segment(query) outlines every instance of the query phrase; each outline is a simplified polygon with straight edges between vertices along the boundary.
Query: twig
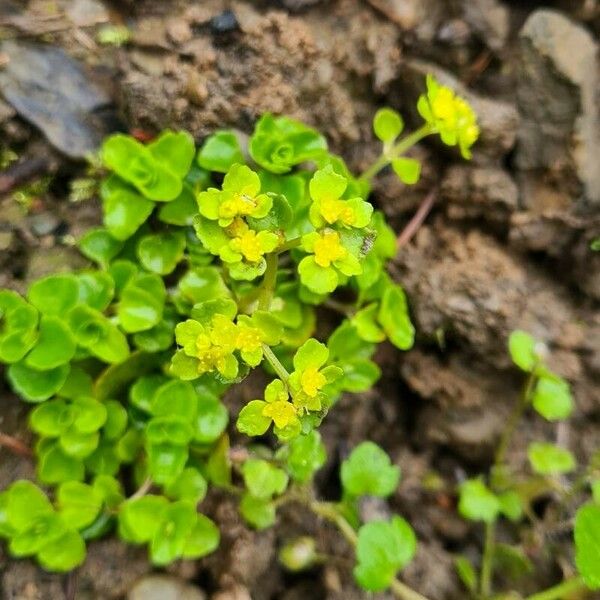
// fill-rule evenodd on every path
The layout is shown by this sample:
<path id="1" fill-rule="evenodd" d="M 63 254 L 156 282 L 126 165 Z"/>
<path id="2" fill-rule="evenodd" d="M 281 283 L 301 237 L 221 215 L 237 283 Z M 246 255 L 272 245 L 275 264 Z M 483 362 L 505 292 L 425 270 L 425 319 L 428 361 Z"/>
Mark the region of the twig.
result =
<path id="1" fill-rule="evenodd" d="M 21 441 L 9 435 L 0 432 L 0 446 L 4 447 L 16 454 L 30 458 L 33 457 L 33 451 L 25 444 Z"/>
<path id="2" fill-rule="evenodd" d="M 423 223 L 433 206 L 436 196 L 436 190 L 432 190 L 425 197 L 421 203 L 417 211 L 409 222 L 402 231 L 397 238 L 397 248 L 398 250 L 408 243 Z"/>
<path id="3" fill-rule="evenodd" d="M 51 170 L 51 162 L 48 158 L 42 157 L 35 157 L 29 158 L 12 165 L 0 173 L 0 194 L 5 194 L 39 176 L 44 175 Z"/>
<path id="4" fill-rule="evenodd" d="M 153 483 L 151 478 L 147 477 L 144 481 L 138 490 L 129 498 L 130 500 L 134 499 L 138 499 L 146 495 L 146 494 L 151 488 Z"/>

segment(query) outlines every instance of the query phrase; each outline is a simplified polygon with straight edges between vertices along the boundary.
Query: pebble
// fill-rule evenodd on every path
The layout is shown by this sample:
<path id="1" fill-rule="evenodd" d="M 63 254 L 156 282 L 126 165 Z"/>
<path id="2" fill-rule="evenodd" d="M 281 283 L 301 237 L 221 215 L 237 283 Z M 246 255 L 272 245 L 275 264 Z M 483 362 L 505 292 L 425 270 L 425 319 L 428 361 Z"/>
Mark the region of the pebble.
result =
<path id="1" fill-rule="evenodd" d="M 206 595 L 202 590 L 179 579 L 171 576 L 154 574 L 146 576 L 137 581 L 127 596 L 127 600 L 206 600 Z"/>
<path id="2" fill-rule="evenodd" d="M 213 33 L 218 34 L 229 33 L 239 29 L 239 23 L 235 14 L 232 10 L 226 10 L 221 13 L 213 17 L 210 21 L 210 26 Z"/>

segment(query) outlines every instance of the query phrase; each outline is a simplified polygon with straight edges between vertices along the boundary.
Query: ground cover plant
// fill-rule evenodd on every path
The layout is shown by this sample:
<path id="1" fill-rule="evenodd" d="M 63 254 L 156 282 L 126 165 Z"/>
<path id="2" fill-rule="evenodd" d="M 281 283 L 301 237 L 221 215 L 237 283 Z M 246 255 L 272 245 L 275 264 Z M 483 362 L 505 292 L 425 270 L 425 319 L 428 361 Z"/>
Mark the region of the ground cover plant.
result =
<path id="1" fill-rule="evenodd" d="M 0 360 L 7 364 L 6 376 L 15 393 L 32 405 L 29 424 L 36 435 L 37 483 L 17 481 L 0 494 L 0 533 L 14 557 L 33 556 L 48 571 L 69 571 L 85 561 L 86 542 L 114 532 L 125 542 L 147 546 L 151 561 L 157 566 L 208 555 L 219 546 L 219 529 L 199 508 L 211 485 L 239 497 L 239 511 L 250 526 L 260 530 L 274 525 L 279 506 L 298 502 L 336 525 L 355 550 L 354 578 L 368 592 L 389 589 L 400 599 L 424 599 L 397 577 L 416 552 L 417 538 L 410 524 L 399 515 L 362 524 L 358 507 L 363 496 L 389 497 L 400 483 L 401 473 L 382 449 L 368 440 L 356 446 L 340 467 L 341 497 L 336 503 L 315 498 L 311 479 L 327 458 L 318 427 L 342 394 L 368 391 L 381 374 L 372 358 L 377 344 L 387 340 L 402 351 L 412 347 L 415 334 L 403 289 L 388 276 L 385 263 L 396 254 L 396 235 L 368 201 L 371 180 L 388 165 L 406 185 L 419 181 L 420 163 L 404 154 L 422 138 L 433 134 L 468 158 L 479 134 L 475 115 L 466 101 L 431 77 L 417 107 L 425 124 L 406 135 L 401 115 L 386 107 L 375 115 L 372 128 L 382 143 L 381 156 L 359 176 L 353 175 L 340 157 L 329 153 L 326 139 L 312 128 L 283 116 L 263 115 L 245 148 L 231 131 L 217 131 L 197 150 L 188 133 L 165 131 L 148 145 L 121 133 L 104 141 L 101 158 L 109 174 L 102 184 L 103 226 L 87 232 L 78 243 L 81 251 L 95 266 L 79 272 L 54 274 L 33 282 L 24 298 L 9 290 L 0 291 Z M 566 496 L 590 489 L 591 500 L 578 509 L 575 521 L 575 562 L 579 575 L 533 598 L 551 600 L 571 590 L 600 589 L 600 508 L 597 458 L 569 486 L 561 476 L 575 472 L 575 459 L 565 450 L 539 441 L 528 449 L 533 475 L 523 479 L 506 466 L 505 454 L 518 419 L 531 406 L 548 421 L 568 418 L 572 404 L 568 384 L 545 367 L 543 353 L 527 333 L 514 332 L 509 349 L 515 364 L 528 374 L 526 388 L 503 437 L 490 476 L 468 480 L 460 487 L 459 511 L 465 518 L 484 522 L 486 534 L 479 575 L 466 557 L 457 557 L 457 568 L 469 594 L 491 599 L 493 566 L 501 553 L 525 564 L 519 550 L 495 543 L 494 528 L 500 516 L 516 521 L 527 518 L 532 501 L 549 490 Z M 229 415 L 221 396 L 260 366 L 268 379 L 262 397 L 249 401 L 237 415 Z M 311 566 L 319 557 L 314 540 L 302 537 L 282 549 L 281 562 L 293 571 Z M 241 459 L 230 454 L 228 427 L 231 418 L 239 432 L 255 439 Z M 320 306 L 340 313 L 338 327 L 325 339 L 319 326 Z M 565 497 L 556 517 L 570 509 Z"/>

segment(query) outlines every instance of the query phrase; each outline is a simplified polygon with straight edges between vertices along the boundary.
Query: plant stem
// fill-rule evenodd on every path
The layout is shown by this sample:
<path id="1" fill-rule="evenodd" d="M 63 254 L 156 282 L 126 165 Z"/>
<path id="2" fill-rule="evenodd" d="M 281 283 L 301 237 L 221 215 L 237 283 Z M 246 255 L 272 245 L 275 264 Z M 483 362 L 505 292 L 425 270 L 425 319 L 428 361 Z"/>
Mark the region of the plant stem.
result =
<path id="1" fill-rule="evenodd" d="M 266 269 L 258 297 L 258 308 L 261 310 L 268 310 L 270 306 L 274 293 L 275 289 L 278 266 L 278 255 L 275 253 L 266 254 Z"/>
<path id="2" fill-rule="evenodd" d="M 286 242 L 279 247 L 276 251 L 277 254 L 281 254 L 294 248 L 298 247 L 302 241 L 301 237 L 296 237 Z"/>
<path id="3" fill-rule="evenodd" d="M 131 496 L 130 496 L 129 500 L 136 499 L 140 498 L 146 495 L 147 492 L 151 489 L 152 485 L 152 479 L 149 477 L 144 480 L 144 481 L 138 490 Z"/>
<path id="4" fill-rule="evenodd" d="M 0 432 L 0 446 L 4 447 L 16 454 L 30 458 L 33 456 L 33 451 L 25 444 L 12 436 Z"/>
<path id="5" fill-rule="evenodd" d="M 480 582 L 480 591 L 483 598 L 487 598 L 491 595 L 493 565 L 493 553 L 495 542 L 495 522 L 486 523 L 485 530 L 485 535 L 484 548 L 481 571 Z"/>
<path id="6" fill-rule="evenodd" d="M 518 403 L 514 407 L 506 426 L 502 434 L 496 454 L 495 459 L 495 465 L 502 465 L 505 461 L 507 451 L 514 433 L 522 416 L 529 404 L 536 380 L 535 368 L 529 375 L 525 384 Z"/>
<path id="7" fill-rule="evenodd" d="M 359 179 L 362 181 L 370 182 L 373 178 L 376 175 L 394 159 L 402 155 L 422 139 L 435 132 L 429 124 L 425 124 L 420 128 L 405 137 L 392 147 L 389 151 L 382 155 L 365 170 Z"/>
<path id="8" fill-rule="evenodd" d="M 580 577 L 576 577 L 567 580 L 553 587 L 546 590 L 527 597 L 526 600 L 564 600 L 565 596 L 574 592 L 586 590 L 588 588 Z"/>
<path id="9" fill-rule="evenodd" d="M 396 246 L 398 250 L 408 243 L 421 226 L 434 204 L 436 196 L 436 191 L 432 190 L 424 198 L 416 212 L 397 238 Z"/>
<path id="10" fill-rule="evenodd" d="M 289 378 L 289 373 L 273 352 L 269 346 L 265 344 L 262 344 L 263 353 L 265 357 L 271 365 L 279 377 L 286 385 Z"/>
<path id="11" fill-rule="evenodd" d="M 357 546 L 358 538 L 357 534 L 350 524 L 339 511 L 334 504 L 325 502 L 313 501 L 308 505 L 314 513 L 334 523 L 348 542 L 354 547 Z M 394 595 L 401 600 L 428 600 L 426 597 L 413 590 L 405 584 L 395 578 L 390 584 L 390 588 Z"/>

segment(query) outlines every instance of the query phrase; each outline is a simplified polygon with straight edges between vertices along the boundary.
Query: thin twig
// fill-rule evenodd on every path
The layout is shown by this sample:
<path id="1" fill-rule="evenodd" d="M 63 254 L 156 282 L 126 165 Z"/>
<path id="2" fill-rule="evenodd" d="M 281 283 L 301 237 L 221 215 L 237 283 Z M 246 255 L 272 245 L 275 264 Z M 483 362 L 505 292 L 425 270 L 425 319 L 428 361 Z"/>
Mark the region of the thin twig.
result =
<path id="1" fill-rule="evenodd" d="M 33 458 L 33 450 L 21 441 L 11 436 L 4 433 L 0 433 L 0 446 L 4 447 L 16 454 L 29 458 Z"/>
<path id="2" fill-rule="evenodd" d="M 147 477 L 140 487 L 129 499 L 131 500 L 140 498 L 146 495 L 146 494 L 151 488 L 153 483 L 151 478 Z"/>
<path id="3" fill-rule="evenodd" d="M 397 249 L 399 250 L 410 241 L 423 223 L 433 206 L 437 194 L 435 188 L 427 194 L 421 203 L 417 211 L 409 222 L 402 231 L 397 238 Z"/>

